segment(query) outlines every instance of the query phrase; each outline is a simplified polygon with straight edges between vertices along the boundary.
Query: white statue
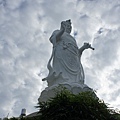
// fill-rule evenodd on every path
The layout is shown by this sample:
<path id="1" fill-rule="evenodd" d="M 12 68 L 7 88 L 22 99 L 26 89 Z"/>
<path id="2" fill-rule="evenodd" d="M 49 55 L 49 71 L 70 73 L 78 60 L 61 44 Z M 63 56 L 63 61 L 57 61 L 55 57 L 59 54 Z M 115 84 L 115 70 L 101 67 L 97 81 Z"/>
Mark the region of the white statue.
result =
<path id="1" fill-rule="evenodd" d="M 53 49 L 52 54 L 47 66 L 49 71 L 49 73 L 47 77 L 42 80 L 47 80 L 48 84 L 48 87 L 42 92 L 40 97 L 39 99 L 40 101 L 47 100 L 47 98 L 52 97 L 54 93 L 53 89 L 61 84 L 62 86 L 66 87 L 72 92 L 76 94 L 82 91 L 91 90 L 93 90 L 84 84 L 84 73 L 83 68 L 81 62 L 81 58 L 82 52 L 86 49 L 90 48 L 94 50 L 89 43 L 84 43 L 84 45 L 80 48 L 79 49 L 76 43 L 76 40 L 70 35 L 72 27 L 71 25 L 71 21 L 69 20 L 65 20 L 67 21 L 62 21 L 61 24 L 60 30 L 55 30 L 51 36 L 50 39 L 50 41 L 53 45 Z"/>
<path id="2" fill-rule="evenodd" d="M 55 30 L 50 38 L 50 41 L 53 45 L 53 50 L 52 55 L 48 63 L 49 75 L 45 78 L 42 80 L 47 80 L 49 86 L 60 83 L 65 82 L 76 82 L 80 84 L 84 84 L 84 73 L 83 68 L 81 64 L 81 58 L 82 52 L 86 49 L 91 48 L 93 49 L 89 43 L 84 43 L 84 45 L 79 49 L 76 43 L 76 40 L 70 35 L 72 27 L 71 25 L 71 21 L 69 20 L 61 22 L 61 26 L 60 30 Z"/>

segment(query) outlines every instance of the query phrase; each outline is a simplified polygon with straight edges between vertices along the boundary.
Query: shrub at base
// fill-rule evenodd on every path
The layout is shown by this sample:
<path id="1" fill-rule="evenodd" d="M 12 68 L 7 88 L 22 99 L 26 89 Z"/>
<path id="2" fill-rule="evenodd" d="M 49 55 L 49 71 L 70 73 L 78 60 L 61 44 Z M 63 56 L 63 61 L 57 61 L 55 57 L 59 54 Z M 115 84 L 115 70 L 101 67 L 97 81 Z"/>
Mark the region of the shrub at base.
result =
<path id="1" fill-rule="evenodd" d="M 39 102 L 37 108 L 40 108 L 39 113 L 41 113 L 40 120 L 120 120 L 117 117 L 116 112 L 115 114 L 114 110 L 108 108 L 104 101 L 99 100 L 99 98 L 94 97 L 94 93 L 90 92 L 82 92 L 77 95 L 75 95 L 71 93 L 64 88 L 61 91 L 57 92 L 55 97 L 50 99 L 46 102 Z"/>

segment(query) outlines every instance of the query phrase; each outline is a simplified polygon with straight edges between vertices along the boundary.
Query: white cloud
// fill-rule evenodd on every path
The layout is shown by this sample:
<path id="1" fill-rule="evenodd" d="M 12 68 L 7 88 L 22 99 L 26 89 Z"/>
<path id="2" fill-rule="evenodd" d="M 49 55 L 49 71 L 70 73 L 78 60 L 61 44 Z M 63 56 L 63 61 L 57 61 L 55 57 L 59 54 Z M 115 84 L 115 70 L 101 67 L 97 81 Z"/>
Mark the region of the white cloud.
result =
<path id="1" fill-rule="evenodd" d="M 49 38 L 52 33 L 55 29 L 59 29 L 61 20 L 71 19 L 73 24 L 73 28 L 72 35 L 76 31 L 75 37 L 79 46 L 81 46 L 84 41 L 92 43 L 92 46 L 95 47 L 95 51 L 89 50 L 85 51 L 82 57 L 82 62 L 85 70 L 86 78 L 85 82 L 89 86 L 98 91 L 97 93 L 99 97 L 108 102 L 111 106 L 120 108 L 119 100 L 120 100 L 119 94 L 120 90 L 119 88 L 120 84 L 119 79 L 120 67 L 119 69 L 120 61 L 120 51 L 119 45 L 120 31 L 119 15 L 120 9 L 120 0 L 100 0 L 102 1 L 94 0 L 71 0 L 61 1 L 51 0 L 47 1 L 39 0 L 1 0 L 0 3 L 0 102 L 1 109 L 0 112 L 0 117 L 5 117 L 10 111 L 10 116 L 19 116 L 20 112 L 22 108 L 26 108 L 28 114 L 37 110 L 33 107 L 37 105 L 37 100 L 39 96 L 41 91 L 46 87 L 46 83 L 40 80 L 48 74 L 47 67 L 47 63 L 51 53 L 52 47 L 51 43 L 49 42 Z"/>

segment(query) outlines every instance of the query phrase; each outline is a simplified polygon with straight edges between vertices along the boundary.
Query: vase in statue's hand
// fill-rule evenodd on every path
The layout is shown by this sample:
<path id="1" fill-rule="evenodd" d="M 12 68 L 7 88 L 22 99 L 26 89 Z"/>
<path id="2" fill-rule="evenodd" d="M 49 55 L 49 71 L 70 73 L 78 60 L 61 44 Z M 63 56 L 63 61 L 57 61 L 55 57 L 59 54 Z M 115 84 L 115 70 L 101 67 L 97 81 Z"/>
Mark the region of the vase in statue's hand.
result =
<path id="1" fill-rule="evenodd" d="M 84 48 L 86 49 L 90 48 L 90 49 L 94 50 L 94 48 L 90 46 L 92 45 L 88 43 L 84 43 Z"/>

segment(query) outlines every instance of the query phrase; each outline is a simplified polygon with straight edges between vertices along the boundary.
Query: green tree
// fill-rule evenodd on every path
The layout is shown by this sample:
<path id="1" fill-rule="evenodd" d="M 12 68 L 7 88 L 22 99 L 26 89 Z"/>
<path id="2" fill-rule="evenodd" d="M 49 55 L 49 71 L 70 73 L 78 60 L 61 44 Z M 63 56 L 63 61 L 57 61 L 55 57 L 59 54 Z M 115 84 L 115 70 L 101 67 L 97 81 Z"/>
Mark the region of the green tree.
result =
<path id="1" fill-rule="evenodd" d="M 95 97 L 94 93 L 90 92 L 82 92 L 76 95 L 73 94 L 66 89 L 64 88 L 60 91 L 56 92 L 56 96 L 55 97 L 50 99 L 46 102 L 39 102 L 37 108 L 39 108 L 39 113 L 41 113 L 40 118 L 40 120 L 120 120 L 118 116 L 120 115 L 118 114 L 116 114 L 112 109 L 108 108 L 104 101 L 100 100 L 99 98 Z"/>

